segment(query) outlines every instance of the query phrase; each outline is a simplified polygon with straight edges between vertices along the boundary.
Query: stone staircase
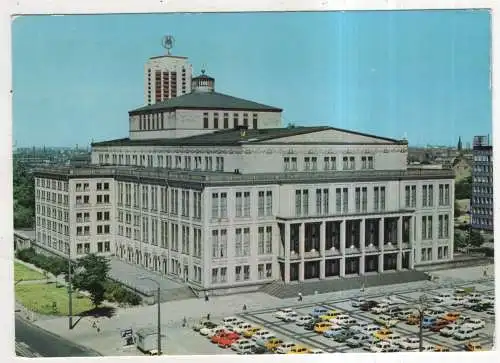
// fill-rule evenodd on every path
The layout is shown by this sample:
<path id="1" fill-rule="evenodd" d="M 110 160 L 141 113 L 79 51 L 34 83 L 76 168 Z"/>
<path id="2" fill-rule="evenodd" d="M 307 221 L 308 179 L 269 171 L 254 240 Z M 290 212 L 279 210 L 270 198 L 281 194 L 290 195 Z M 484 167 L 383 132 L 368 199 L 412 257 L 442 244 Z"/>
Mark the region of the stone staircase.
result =
<path id="1" fill-rule="evenodd" d="M 359 289 L 364 285 L 366 287 L 372 287 L 428 280 L 427 272 L 411 270 L 413 271 L 387 272 L 383 274 L 378 274 L 341 278 L 334 278 L 323 280 L 316 280 L 304 282 L 293 282 L 286 284 L 281 281 L 276 281 L 267 285 L 260 289 L 260 291 L 282 299 L 296 297 L 300 291 L 303 296 L 341 291 Z"/>

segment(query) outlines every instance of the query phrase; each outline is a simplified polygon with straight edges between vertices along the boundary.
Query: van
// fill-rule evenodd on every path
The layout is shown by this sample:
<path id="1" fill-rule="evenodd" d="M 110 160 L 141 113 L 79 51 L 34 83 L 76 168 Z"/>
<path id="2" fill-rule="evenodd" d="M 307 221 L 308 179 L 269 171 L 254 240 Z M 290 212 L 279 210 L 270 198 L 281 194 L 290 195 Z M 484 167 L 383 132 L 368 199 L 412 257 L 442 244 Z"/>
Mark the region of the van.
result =
<path id="1" fill-rule="evenodd" d="M 437 320 L 437 318 L 433 316 L 425 316 L 422 321 L 422 327 L 425 328 L 429 328 L 435 324 Z"/>
<path id="2" fill-rule="evenodd" d="M 248 343 L 244 343 L 240 345 L 237 346 L 235 350 L 237 353 L 238 354 L 251 354 L 252 352 L 252 350 L 255 346 L 256 345 L 249 342 Z"/>

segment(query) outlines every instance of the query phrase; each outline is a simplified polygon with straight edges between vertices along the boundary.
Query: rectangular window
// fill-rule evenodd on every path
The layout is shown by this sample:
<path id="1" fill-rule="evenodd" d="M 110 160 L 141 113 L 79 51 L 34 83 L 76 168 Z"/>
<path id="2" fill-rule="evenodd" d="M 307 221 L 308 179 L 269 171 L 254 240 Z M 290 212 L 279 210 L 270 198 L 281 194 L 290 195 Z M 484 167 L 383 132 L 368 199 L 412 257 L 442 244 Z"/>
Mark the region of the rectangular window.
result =
<path id="1" fill-rule="evenodd" d="M 265 192 L 263 191 L 259 191 L 258 194 L 258 216 L 261 217 L 265 215 Z"/>
<path id="2" fill-rule="evenodd" d="M 320 189 L 316 189 L 316 213 L 317 215 L 321 215 L 322 213 L 322 190 Z"/>
<path id="3" fill-rule="evenodd" d="M 239 124 L 238 113 L 233 113 L 233 127 L 236 128 L 237 128 Z"/>
<path id="4" fill-rule="evenodd" d="M 219 115 L 218 113 L 214 113 L 213 126 L 214 129 L 218 129 L 219 127 Z"/>
<path id="5" fill-rule="evenodd" d="M 209 127 L 209 117 L 207 112 L 203 113 L 203 127 L 204 129 L 208 129 Z"/>
<path id="6" fill-rule="evenodd" d="M 219 195 L 218 193 L 212 193 L 212 219 L 216 219 L 220 218 L 219 212 L 220 208 L 220 204 Z"/>
<path id="7" fill-rule="evenodd" d="M 252 126 L 253 129 L 258 129 L 258 115 L 257 113 L 253 113 Z"/>
<path id="8" fill-rule="evenodd" d="M 341 188 L 336 188 L 336 213 L 341 213 L 342 209 L 342 199 Z"/>
<path id="9" fill-rule="evenodd" d="M 302 207 L 302 211 L 304 216 L 308 216 L 309 214 L 309 191 L 307 190 L 303 190 L 302 193 L 302 203 L 303 203 Z"/>
<path id="10" fill-rule="evenodd" d="M 264 227 L 258 227 L 258 253 L 259 255 L 263 255 L 265 252 L 265 240 Z"/>
<path id="11" fill-rule="evenodd" d="M 235 231 L 235 255 L 236 257 L 240 257 L 244 256 L 243 253 L 243 239 L 242 230 L 241 228 L 237 228 Z"/>
<path id="12" fill-rule="evenodd" d="M 295 215 L 297 216 L 301 216 L 302 214 L 302 194 L 301 190 L 296 190 L 295 193 Z"/>
<path id="13" fill-rule="evenodd" d="M 358 214 L 361 210 L 361 188 L 357 187 L 359 188 L 355 188 L 355 209 Z"/>
<path id="14" fill-rule="evenodd" d="M 229 115 L 228 113 L 224 113 L 223 116 L 223 125 L 224 129 L 228 129 L 229 127 Z"/>
<path id="15" fill-rule="evenodd" d="M 362 187 L 362 212 L 367 212 L 367 187 Z"/>
<path id="16" fill-rule="evenodd" d="M 342 194 L 343 209 L 343 213 L 348 213 L 349 209 L 348 200 L 348 188 L 343 188 Z"/>
<path id="17" fill-rule="evenodd" d="M 409 208 L 411 205 L 411 190 L 410 186 L 405 186 L 405 207 Z"/>
<path id="18" fill-rule="evenodd" d="M 272 254 L 272 226 L 267 226 L 266 228 L 266 232 L 265 249 L 265 253 L 268 254 Z"/>

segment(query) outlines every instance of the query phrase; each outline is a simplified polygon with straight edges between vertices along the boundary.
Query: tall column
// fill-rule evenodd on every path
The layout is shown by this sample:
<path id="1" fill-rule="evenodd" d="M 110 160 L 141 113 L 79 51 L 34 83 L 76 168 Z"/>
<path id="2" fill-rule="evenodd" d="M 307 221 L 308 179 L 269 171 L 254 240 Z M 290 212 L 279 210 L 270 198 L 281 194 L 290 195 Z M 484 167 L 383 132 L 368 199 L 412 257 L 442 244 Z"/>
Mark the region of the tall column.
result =
<path id="1" fill-rule="evenodd" d="M 365 243 L 366 231 L 365 233 L 366 227 L 366 223 L 364 218 L 360 220 L 360 235 L 359 239 L 360 243 L 360 250 L 363 254 L 365 251 Z"/>
<path id="2" fill-rule="evenodd" d="M 416 258 L 415 253 L 415 249 L 413 248 L 412 247 L 410 251 L 409 262 L 409 269 L 412 270 L 415 268 L 415 260 Z"/>
<path id="3" fill-rule="evenodd" d="M 340 269 L 339 273 L 341 277 L 345 277 L 345 258 L 346 238 L 346 221 L 344 220 L 340 222 L 340 250 L 341 256 L 340 263 L 339 265 Z"/>
<path id="4" fill-rule="evenodd" d="M 399 216 L 397 222 L 397 246 L 399 250 L 402 248 L 403 236 L 403 216 Z"/>
<path id="5" fill-rule="evenodd" d="M 304 281 L 304 273 L 305 263 L 304 259 L 305 251 L 305 224 L 301 222 L 299 229 L 299 256 L 300 260 L 299 265 L 299 281 Z"/>
<path id="6" fill-rule="evenodd" d="M 325 257 L 326 251 L 326 222 L 324 221 L 320 223 L 320 259 L 320 279 L 324 279 L 325 277 L 325 273 L 326 255 Z"/>
<path id="7" fill-rule="evenodd" d="M 285 283 L 289 283 L 290 281 L 290 224 L 287 222 L 285 222 L 285 235 L 284 252 L 285 256 L 284 263 L 284 271 Z"/>
<path id="8" fill-rule="evenodd" d="M 397 265 L 396 267 L 397 271 L 401 271 L 402 269 L 402 252 L 400 251 L 398 251 L 397 256 Z"/>
<path id="9" fill-rule="evenodd" d="M 383 265 L 384 243 L 384 226 L 385 222 L 384 217 L 381 217 L 379 221 L 379 247 L 380 253 L 378 257 L 378 272 L 380 273 L 384 271 L 383 269 Z"/>

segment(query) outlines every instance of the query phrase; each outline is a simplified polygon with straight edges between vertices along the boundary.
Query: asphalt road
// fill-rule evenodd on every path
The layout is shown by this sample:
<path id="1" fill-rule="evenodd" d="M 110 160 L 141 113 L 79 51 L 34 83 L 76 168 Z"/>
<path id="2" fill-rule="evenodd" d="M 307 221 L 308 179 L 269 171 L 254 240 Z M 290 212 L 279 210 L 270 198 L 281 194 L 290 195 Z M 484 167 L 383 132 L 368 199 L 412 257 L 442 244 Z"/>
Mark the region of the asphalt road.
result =
<path id="1" fill-rule="evenodd" d="M 63 338 L 42 329 L 36 326 L 16 315 L 15 320 L 15 328 L 16 354 L 25 357 L 78 357 L 99 356 L 99 354 L 77 345 Z"/>

